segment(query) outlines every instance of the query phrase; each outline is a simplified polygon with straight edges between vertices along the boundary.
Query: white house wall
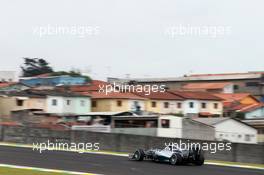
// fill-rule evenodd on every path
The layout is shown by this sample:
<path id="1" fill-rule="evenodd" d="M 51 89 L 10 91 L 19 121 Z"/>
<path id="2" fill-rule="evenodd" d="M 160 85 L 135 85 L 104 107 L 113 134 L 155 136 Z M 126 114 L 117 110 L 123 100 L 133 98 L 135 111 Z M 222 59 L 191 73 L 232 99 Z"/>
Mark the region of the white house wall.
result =
<path id="1" fill-rule="evenodd" d="M 47 99 L 47 111 L 45 112 L 52 113 L 64 113 L 81 114 L 85 114 L 91 111 L 91 101 L 89 97 L 64 97 L 48 96 Z M 57 105 L 55 106 L 52 105 L 52 100 L 55 99 L 57 100 Z M 70 104 L 68 106 L 67 101 L 68 100 L 70 100 Z M 84 105 L 82 107 L 81 102 L 82 101 L 84 101 Z"/>
<path id="2" fill-rule="evenodd" d="M 182 138 L 182 119 L 181 117 L 177 117 L 169 115 L 170 116 L 163 116 L 159 118 L 157 134 L 157 136 L 162 137 L 178 138 Z M 170 128 L 162 128 L 161 124 L 161 120 L 163 119 L 170 120 Z"/>
<path id="3" fill-rule="evenodd" d="M 263 118 L 264 116 L 264 107 L 257 109 L 252 111 L 245 114 L 245 118 L 248 119 L 252 119 Z"/>
<path id="4" fill-rule="evenodd" d="M 47 99 L 47 111 L 45 112 L 50 113 L 63 113 L 64 104 L 63 101 L 63 97 L 48 96 Z M 52 105 L 52 101 L 54 100 L 57 100 L 57 104 L 56 106 Z"/>
<path id="5" fill-rule="evenodd" d="M 237 121 L 230 119 L 231 120 L 227 120 L 214 125 L 215 127 L 216 134 L 216 138 L 219 140 L 228 140 L 232 142 L 241 143 L 257 143 L 257 130 L 251 127 Z M 250 141 L 247 141 L 246 139 L 246 135 L 250 135 Z"/>
<path id="6" fill-rule="evenodd" d="M 199 112 L 200 104 L 198 100 L 188 100 L 184 101 L 182 105 L 184 114 L 198 114 Z M 192 102 L 193 102 L 194 105 L 193 108 L 190 108 L 189 103 Z"/>
<path id="7" fill-rule="evenodd" d="M 223 89 L 223 93 L 234 93 L 234 85 L 232 84 L 228 84 L 230 85 L 226 85 Z"/>

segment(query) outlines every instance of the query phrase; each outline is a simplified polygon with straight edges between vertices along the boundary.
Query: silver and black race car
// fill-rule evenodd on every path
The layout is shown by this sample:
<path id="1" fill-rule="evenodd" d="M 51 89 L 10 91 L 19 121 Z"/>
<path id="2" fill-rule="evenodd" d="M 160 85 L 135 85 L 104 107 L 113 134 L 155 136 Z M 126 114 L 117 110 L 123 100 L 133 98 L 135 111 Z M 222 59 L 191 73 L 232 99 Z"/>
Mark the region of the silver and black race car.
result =
<path id="1" fill-rule="evenodd" d="M 192 164 L 199 166 L 203 165 L 204 163 L 204 155 L 201 149 L 193 147 L 194 148 L 188 149 L 181 149 L 177 147 L 173 146 L 168 146 L 163 149 L 150 149 L 145 151 L 141 149 L 136 150 L 134 154 L 129 155 L 130 160 L 142 161 L 145 160 L 151 160 L 155 162 L 166 162 L 171 164 L 171 165 Z"/>

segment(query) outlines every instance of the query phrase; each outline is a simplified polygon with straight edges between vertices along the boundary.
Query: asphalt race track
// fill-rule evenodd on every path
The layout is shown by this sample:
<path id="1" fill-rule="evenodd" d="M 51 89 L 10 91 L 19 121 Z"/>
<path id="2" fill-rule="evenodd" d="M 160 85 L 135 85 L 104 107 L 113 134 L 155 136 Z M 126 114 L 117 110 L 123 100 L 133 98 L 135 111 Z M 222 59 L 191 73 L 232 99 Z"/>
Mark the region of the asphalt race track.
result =
<path id="1" fill-rule="evenodd" d="M 240 168 L 236 168 L 219 166 L 205 165 L 200 167 L 194 166 L 173 166 L 166 164 L 156 163 L 149 161 L 141 162 L 129 161 L 126 157 L 114 156 L 110 155 L 88 154 L 89 153 L 81 154 L 72 152 L 52 151 L 46 151 L 40 155 L 40 153 L 27 148 L 18 148 L 14 147 L 0 146 L 0 164 L 7 164 L 25 166 L 44 168 L 65 170 L 74 171 L 93 173 L 109 175 L 153 175 L 157 174 L 168 175 L 176 174 L 181 175 L 264 175 L 264 170 L 257 170 Z"/>

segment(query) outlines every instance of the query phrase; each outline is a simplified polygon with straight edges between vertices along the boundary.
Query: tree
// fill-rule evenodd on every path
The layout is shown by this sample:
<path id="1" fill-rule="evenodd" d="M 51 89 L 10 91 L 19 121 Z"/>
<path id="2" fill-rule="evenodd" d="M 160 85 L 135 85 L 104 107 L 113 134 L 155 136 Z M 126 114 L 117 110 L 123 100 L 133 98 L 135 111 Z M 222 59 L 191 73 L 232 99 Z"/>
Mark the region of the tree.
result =
<path id="1" fill-rule="evenodd" d="M 24 63 L 21 67 L 23 74 L 24 77 L 28 77 L 35 76 L 42 74 L 49 73 L 53 73 L 53 68 L 49 66 L 49 63 L 45 60 L 41 58 L 22 58 L 24 59 Z"/>

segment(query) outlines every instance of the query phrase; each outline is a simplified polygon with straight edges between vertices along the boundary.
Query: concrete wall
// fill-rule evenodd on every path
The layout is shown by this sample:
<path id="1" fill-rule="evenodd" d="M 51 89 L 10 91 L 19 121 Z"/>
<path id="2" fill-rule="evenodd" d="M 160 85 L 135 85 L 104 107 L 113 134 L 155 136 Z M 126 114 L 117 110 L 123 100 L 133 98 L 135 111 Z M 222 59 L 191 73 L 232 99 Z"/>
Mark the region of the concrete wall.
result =
<path id="1" fill-rule="evenodd" d="M 114 133 L 118 133 L 129 134 L 133 133 L 135 135 L 153 136 L 157 136 L 158 134 L 158 128 L 111 128 L 111 132 Z"/>
<path id="2" fill-rule="evenodd" d="M 182 134 L 183 132 L 182 138 L 191 139 L 196 139 L 211 140 L 215 140 L 215 131 L 214 127 L 203 124 L 204 123 L 197 122 L 193 120 L 186 118 L 182 120 L 182 129 L 183 127 Z"/>
<path id="3" fill-rule="evenodd" d="M 164 147 L 164 144 L 172 142 L 174 143 L 178 143 L 179 139 L 166 138 L 160 137 L 143 136 L 135 135 L 118 134 L 108 133 L 101 133 L 82 131 L 54 131 L 46 129 L 35 128 L 17 127 L 9 127 L 5 126 L 2 130 L 0 128 L 0 141 L 20 143 L 28 144 L 44 142 L 48 140 L 55 142 L 56 140 L 60 140 L 60 142 L 91 143 L 100 143 L 100 150 L 114 151 L 129 152 L 134 152 L 136 149 L 141 148 L 146 149 L 154 147 Z M 218 151 L 215 153 L 206 152 L 206 159 L 211 160 L 235 161 L 242 162 L 264 164 L 264 145 L 237 144 L 232 144 L 232 149 L 229 151 Z M 219 142 L 213 142 L 205 141 L 193 140 L 191 142 L 199 143 L 206 143 L 210 144 L 217 143 Z M 190 140 L 183 140 L 181 142 L 190 143 Z"/>

